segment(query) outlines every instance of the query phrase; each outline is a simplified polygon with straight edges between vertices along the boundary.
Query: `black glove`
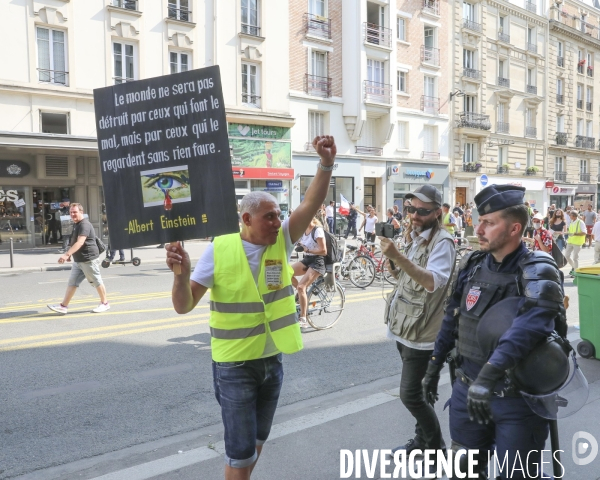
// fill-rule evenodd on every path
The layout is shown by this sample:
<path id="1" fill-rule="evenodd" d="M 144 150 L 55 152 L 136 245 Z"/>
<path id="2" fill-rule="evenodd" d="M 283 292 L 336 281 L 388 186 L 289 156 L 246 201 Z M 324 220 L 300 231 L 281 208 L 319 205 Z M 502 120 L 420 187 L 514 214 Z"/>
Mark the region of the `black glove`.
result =
<path id="1" fill-rule="evenodd" d="M 480 424 L 488 424 L 492 419 L 491 404 L 490 400 L 496 383 L 505 375 L 505 371 L 498 368 L 487 362 L 482 368 L 477 378 L 469 388 L 467 398 L 467 408 L 471 421 L 476 420 Z"/>
<path id="2" fill-rule="evenodd" d="M 444 364 L 442 363 L 438 365 L 430 361 L 428 365 L 427 370 L 422 382 L 423 395 L 427 403 L 431 404 L 433 406 L 439 398 L 438 391 L 438 385 L 440 378 L 440 372 L 443 368 Z"/>

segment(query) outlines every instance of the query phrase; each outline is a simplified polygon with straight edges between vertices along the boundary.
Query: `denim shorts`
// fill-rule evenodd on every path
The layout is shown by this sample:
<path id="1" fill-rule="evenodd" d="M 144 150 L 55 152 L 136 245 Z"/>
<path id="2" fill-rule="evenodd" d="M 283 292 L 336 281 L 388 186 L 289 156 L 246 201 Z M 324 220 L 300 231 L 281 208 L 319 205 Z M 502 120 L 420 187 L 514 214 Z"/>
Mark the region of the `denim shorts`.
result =
<path id="1" fill-rule="evenodd" d="M 99 257 L 98 259 L 86 262 L 74 262 L 73 264 L 68 282 L 68 286 L 73 286 L 78 287 L 84 279 L 87 279 L 90 284 L 95 288 L 103 284 L 103 282 L 100 273 L 100 269 L 101 261 Z"/>
<path id="2" fill-rule="evenodd" d="M 221 407 L 222 418 L 224 426 L 225 460 L 230 467 L 243 468 L 252 465 L 258 458 L 256 447 L 262 445 L 267 439 L 270 432 L 283 380 L 282 353 L 270 357 L 254 360 L 235 362 L 212 362 L 215 396 Z"/>

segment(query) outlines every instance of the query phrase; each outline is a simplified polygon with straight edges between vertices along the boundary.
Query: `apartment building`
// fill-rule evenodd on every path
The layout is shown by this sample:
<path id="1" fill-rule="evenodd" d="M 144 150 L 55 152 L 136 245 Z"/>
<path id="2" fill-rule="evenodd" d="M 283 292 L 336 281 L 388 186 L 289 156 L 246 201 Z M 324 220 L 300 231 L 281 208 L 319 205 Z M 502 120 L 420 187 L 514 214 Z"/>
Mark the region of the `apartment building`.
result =
<path id="1" fill-rule="evenodd" d="M 48 242 L 48 222 L 57 215 L 58 204 L 65 198 L 82 204 L 98 231 L 107 232 L 102 222 L 103 188 L 98 162 L 93 97 L 93 89 L 213 65 L 220 65 L 232 150 L 233 172 L 239 197 L 250 190 L 267 190 L 274 194 L 284 210 L 289 207 L 289 192 L 294 175 L 291 166 L 291 128 L 295 121 L 290 113 L 288 56 L 289 50 L 287 19 L 289 15 L 288 2 L 262 2 L 258 0 L 92 0 L 80 1 L 58 0 L 15 0 L 1 4 L 0 33 L 6 47 L 0 51 L 0 165 L 0 248 L 7 248 L 6 233 L 15 238 L 17 247 L 39 246 Z"/>
<path id="2" fill-rule="evenodd" d="M 600 144 L 597 140 L 600 136 L 600 85 L 595 67 L 600 64 L 600 10 L 594 6 L 598 3 L 567 0 L 549 7 L 549 49 L 548 142 L 548 174 L 553 182 L 550 201 L 562 209 L 568 205 L 585 206 L 590 203 L 596 208 L 600 208 Z"/>
<path id="3" fill-rule="evenodd" d="M 452 86 L 450 94 L 452 133 L 449 138 L 452 158 L 451 187 L 453 200 L 463 203 L 473 201 L 473 197 L 488 184 L 512 184 L 527 187 L 526 199 L 533 205 L 542 210 L 548 202 L 544 168 L 546 155 L 545 145 L 547 132 L 546 112 L 547 80 L 548 23 L 542 4 L 527 0 L 478 2 L 465 0 L 452 3 L 452 16 L 454 28 L 452 62 Z"/>

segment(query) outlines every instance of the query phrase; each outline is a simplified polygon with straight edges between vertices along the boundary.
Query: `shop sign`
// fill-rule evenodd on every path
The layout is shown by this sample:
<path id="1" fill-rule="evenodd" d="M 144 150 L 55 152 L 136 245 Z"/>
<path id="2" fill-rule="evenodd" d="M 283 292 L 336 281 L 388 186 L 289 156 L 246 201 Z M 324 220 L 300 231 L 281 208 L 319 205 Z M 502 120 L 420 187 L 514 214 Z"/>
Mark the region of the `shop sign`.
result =
<path id="1" fill-rule="evenodd" d="M 234 178 L 239 179 L 241 178 L 246 179 L 273 179 L 273 178 L 285 180 L 292 180 L 294 177 L 294 169 L 288 168 L 272 169 L 274 168 L 245 168 L 233 167 L 232 169 Z"/>
<path id="2" fill-rule="evenodd" d="M 286 188 L 263 188 L 265 189 L 261 189 L 266 192 L 270 192 L 274 193 L 276 192 L 281 193 L 285 193 L 289 190 Z"/>
<path id="3" fill-rule="evenodd" d="M 228 130 L 229 136 L 234 137 L 254 138 L 271 139 L 285 139 L 289 140 L 291 137 L 290 132 L 290 128 L 285 127 L 252 125 L 230 123 Z"/>
<path id="4" fill-rule="evenodd" d="M 17 190 L 1 190 L 0 188 L 0 202 L 4 202 L 5 201 L 10 202 L 14 202 L 18 200 L 18 194 Z"/>
<path id="5" fill-rule="evenodd" d="M 19 199 L 15 201 L 14 202 L 15 207 L 21 207 L 25 205 L 26 203 L 24 199 Z"/>
<path id="6" fill-rule="evenodd" d="M 489 179 L 488 179 L 487 175 L 483 174 L 480 179 L 480 181 L 481 185 L 485 187 L 488 183 Z"/>
<path id="7" fill-rule="evenodd" d="M 579 194 L 595 194 L 597 189 L 597 185 L 593 184 L 585 184 L 583 185 L 577 185 L 576 189 L 576 193 Z"/>
<path id="8" fill-rule="evenodd" d="M 282 186 L 282 181 L 278 180 L 273 180 L 269 181 L 266 181 L 266 187 L 269 188 L 281 188 Z"/>
<path id="9" fill-rule="evenodd" d="M 274 168 L 291 168 L 291 142 L 285 142 L 258 140 L 249 140 L 237 138 L 229 138 L 232 149 L 232 165 L 236 166 Z"/>
<path id="10" fill-rule="evenodd" d="M 0 160 L 0 177 L 23 177 L 30 173 L 30 166 L 28 163 L 21 161 L 4 160 Z"/>
<path id="11" fill-rule="evenodd" d="M 434 177 L 435 173 L 431 170 L 406 170 L 404 173 L 405 176 L 422 177 L 429 179 L 435 178 Z"/>
<path id="12" fill-rule="evenodd" d="M 553 188 L 554 186 L 554 182 L 552 181 L 546 181 L 545 183 L 545 187 L 548 188 Z"/>
<path id="13" fill-rule="evenodd" d="M 563 196 L 571 196 L 576 194 L 576 188 L 574 187 L 564 187 L 554 186 L 552 189 L 552 195 Z"/>
<path id="14" fill-rule="evenodd" d="M 399 166 L 397 165 L 395 165 L 391 167 L 391 175 L 399 175 Z"/>

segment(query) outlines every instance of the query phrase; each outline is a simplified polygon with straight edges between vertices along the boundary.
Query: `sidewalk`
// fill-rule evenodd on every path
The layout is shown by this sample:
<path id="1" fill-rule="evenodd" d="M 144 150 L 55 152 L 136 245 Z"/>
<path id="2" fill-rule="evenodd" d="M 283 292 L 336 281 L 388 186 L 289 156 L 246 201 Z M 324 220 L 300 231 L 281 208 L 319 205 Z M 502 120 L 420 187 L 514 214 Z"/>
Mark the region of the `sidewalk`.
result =
<path id="1" fill-rule="evenodd" d="M 0 251 L 0 274 L 19 274 L 31 272 L 70 270 L 72 263 L 59 264 L 58 260 L 61 254 L 58 251 L 60 246 L 53 246 L 53 247 L 22 250 L 15 250 L 13 256 L 14 268 L 10 268 L 10 255 L 8 251 Z M 164 249 L 158 249 L 156 245 L 134 248 L 133 251 L 133 256 L 141 259 L 141 265 L 156 264 L 165 264 L 166 253 Z M 189 254 L 193 265 L 200 256 L 209 242 L 205 240 L 191 240 L 185 242 L 185 248 Z M 125 250 L 125 256 L 127 261 L 131 260 L 130 250 Z M 108 268 L 122 268 L 122 265 L 112 265 Z M 105 258 L 105 252 L 100 256 L 101 260 Z M 135 268 L 130 264 L 126 264 L 130 268 Z M 116 257 L 118 259 L 118 251 Z"/>

